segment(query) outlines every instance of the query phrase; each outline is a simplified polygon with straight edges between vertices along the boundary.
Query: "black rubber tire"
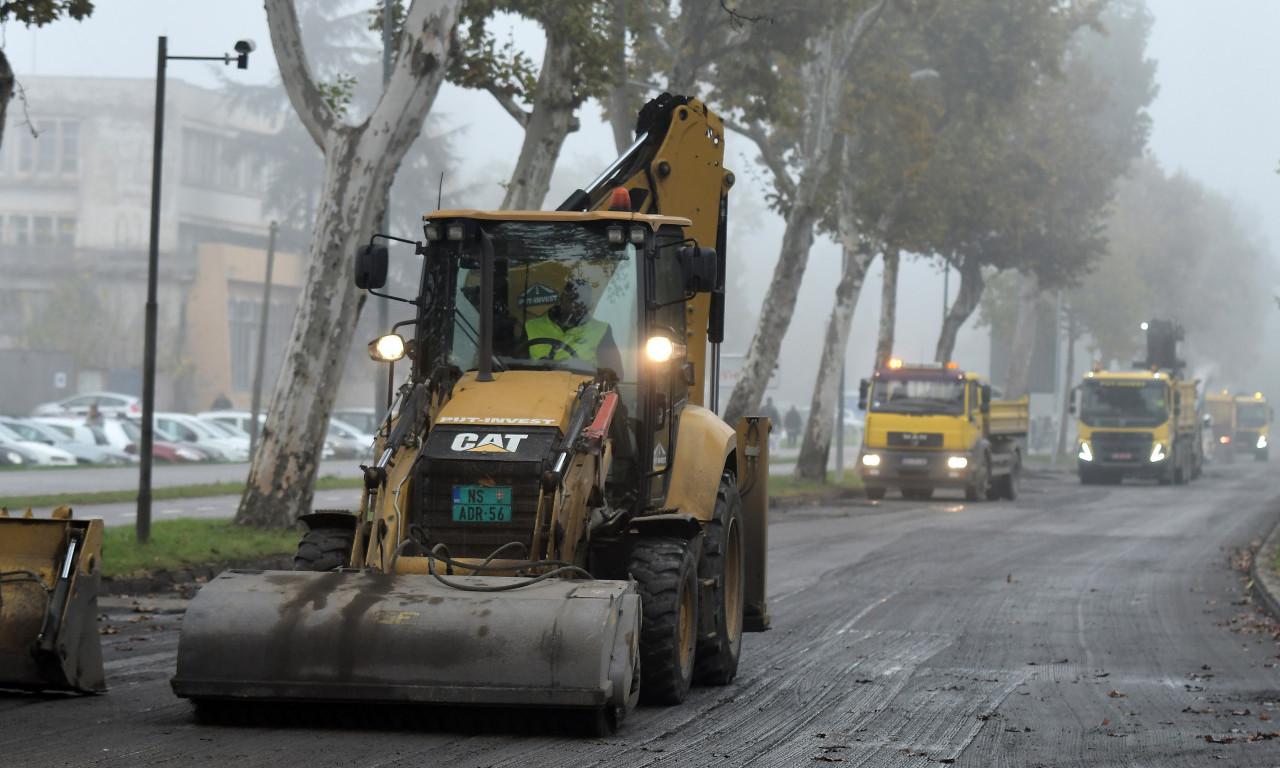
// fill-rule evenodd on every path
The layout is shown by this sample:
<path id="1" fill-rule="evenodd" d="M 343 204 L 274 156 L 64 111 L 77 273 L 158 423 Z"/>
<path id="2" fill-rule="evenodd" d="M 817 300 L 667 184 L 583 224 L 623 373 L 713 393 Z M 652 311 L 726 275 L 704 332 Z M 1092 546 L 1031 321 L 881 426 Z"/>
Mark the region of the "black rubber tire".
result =
<path id="1" fill-rule="evenodd" d="M 966 500 L 971 501 L 978 501 L 984 496 L 988 495 L 990 481 L 989 466 L 984 458 L 984 462 L 978 475 L 974 477 L 972 482 L 966 485 L 964 492 Z"/>
<path id="2" fill-rule="evenodd" d="M 877 501 L 885 498 L 887 492 L 887 488 L 880 486 L 865 486 L 864 489 L 866 496 L 869 500 Z"/>
<path id="3" fill-rule="evenodd" d="M 348 566 L 354 541 L 354 530 L 345 528 L 320 528 L 306 531 L 295 554 L 293 571 L 329 571 Z"/>
<path id="4" fill-rule="evenodd" d="M 697 566 L 694 553 L 686 540 L 675 537 L 656 537 L 637 540 L 632 551 L 629 570 L 636 582 L 642 603 L 640 646 L 640 703 L 673 705 L 681 703 L 687 694 L 692 681 L 697 640 L 698 595 Z"/>
<path id="5" fill-rule="evenodd" d="M 726 471 L 722 477 L 712 518 L 708 523 L 698 567 L 700 617 L 693 679 L 696 683 L 706 685 L 726 685 L 732 681 L 738 668 L 741 646 L 745 602 L 744 535 L 742 504 L 735 477 Z"/>

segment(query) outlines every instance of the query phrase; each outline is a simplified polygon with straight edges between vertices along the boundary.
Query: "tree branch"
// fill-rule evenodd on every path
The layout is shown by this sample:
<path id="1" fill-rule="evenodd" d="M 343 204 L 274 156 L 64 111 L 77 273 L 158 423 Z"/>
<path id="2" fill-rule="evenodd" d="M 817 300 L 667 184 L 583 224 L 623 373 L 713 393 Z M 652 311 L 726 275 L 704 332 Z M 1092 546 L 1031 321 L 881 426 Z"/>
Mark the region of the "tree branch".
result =
<path id="1" fill-rule="evenodd" d="M 513 117 L 522 128 L 527 128 L 530 117 L 530 113 L 523 109 L 510 94 L 493 83 L 488 83 L 485 88 L 498 102 L 509 115 Z"/>
<path id="2" fill-rule="evenodd" d="M 726 118 L 723 123 L 729 128 L 751 140 L 757 147 L 765 164 L 773 174 L 779 193 L 788 198 L 794 197 L 795 183 L 788 172 L 782 156 L 774 147 L 769 136 L 759 122 L 754 122 L 749 125 L 740 124 Z"/>
<path id="3" fill-rule="evenodd" d="M 297 115 L 316 144 L 323 149 L 327 135 L 337 121 L 336 115 L 323 96 L 309 68 L 301 36 L 299 20 L 293 0 L 264 0 L 272 44 L 284 86 Z"/>

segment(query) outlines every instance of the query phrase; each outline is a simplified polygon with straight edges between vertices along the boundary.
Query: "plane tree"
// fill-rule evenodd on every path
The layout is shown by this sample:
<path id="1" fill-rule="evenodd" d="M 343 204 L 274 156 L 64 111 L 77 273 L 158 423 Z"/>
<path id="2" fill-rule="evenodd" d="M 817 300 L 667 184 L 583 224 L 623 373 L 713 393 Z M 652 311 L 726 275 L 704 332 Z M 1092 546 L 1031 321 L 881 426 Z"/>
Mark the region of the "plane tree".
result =
<path id="1" fill-rule="evenodd" d="M 420 131 L 448 69 L 461 0 L 415 0 L 407 9 L 396 50 L 390 79 L 368 117 L 356 124 L 345 121 L 313 74 L 302 39 L 297 12 L 292 0 L 265 0 L 274 51 L 291 104 L 312 139 L 325 155 L 325 172 L 308 254 L 308 269 L 283 362 L 270 401 L 262 436 L 235 522 L 265 527 L 286 527 L 310 507 L 321 449 L 337 389 L 331 384 L 339 380 L 356 324 L 362 294 L 352 283 L 355 250 L 375 231 L 398 165 Z"/>

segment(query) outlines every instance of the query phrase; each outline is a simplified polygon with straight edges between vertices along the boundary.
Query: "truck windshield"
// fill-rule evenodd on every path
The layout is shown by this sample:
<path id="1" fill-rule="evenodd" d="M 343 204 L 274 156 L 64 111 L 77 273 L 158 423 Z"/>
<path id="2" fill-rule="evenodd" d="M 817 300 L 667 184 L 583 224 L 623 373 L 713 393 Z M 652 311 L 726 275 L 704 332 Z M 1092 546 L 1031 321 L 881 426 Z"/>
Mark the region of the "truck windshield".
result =
<path id="1" fill-rule="evenodd" d="M 493 320 L 494 370 L 556 368 L 593 376 L 600 367 L 614 368 L 620 379 L 637 374 L 638 280 L 638 246 L 631 243 L 609 243 L 606 221 L 580 222 L 513 221 L 482 224 L 492 240 L 494 253 Z M 465 371 L 478 368 L 481 294 L 481 264 L 477 248 L 470 247 L 459 253 L 453 297 L 454 317 L 450 362 Z"/>
<path id="2" fill-rule="evenodd" d="M 1238 404 L 1237 409 L 1237 427 L 1242 428 L 1250 428 L 1257 429 L 1267 425 L 1268 405 L 1257 400 Z"/>
<path id="3" fill-rule="evenodd" d="M 914 377 L 902 375 L 880 376 L 873 383 L 868 412 L 896 413 L 945 414 L 950 415 L 963 414 L 965 409 L 965 383 L 962 377 Z"/>
<path id="4" fill-rule="evenodd" d="M 1084 383 L 1081 402 L 1080 419 L 1084 424 L 1093 427 L 1156 427 L 1169 419 L 1168 385 L 1163 381 L 1117 380 L 1090 379 Z"/>

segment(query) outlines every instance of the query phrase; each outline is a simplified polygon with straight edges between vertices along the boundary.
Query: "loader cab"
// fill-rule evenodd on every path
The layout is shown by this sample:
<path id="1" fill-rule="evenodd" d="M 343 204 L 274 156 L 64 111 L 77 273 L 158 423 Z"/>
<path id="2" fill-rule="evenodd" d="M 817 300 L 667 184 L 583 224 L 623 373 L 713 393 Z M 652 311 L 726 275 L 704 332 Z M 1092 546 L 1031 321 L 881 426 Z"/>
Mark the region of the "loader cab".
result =
<path id="1" fill-rule="evenodd" d="M 714 266 L 714 250 L 690 248 L 681 219 L 625 213 L 483 212 L 439 212 L 428 217 L 415 349 L 415 376 L 444 382 L 474 370 L 478 382 L 516 370 L 559 371 L 612 382 L 622 402 L 610 431 L 615 457 L 607 488 L 611 506 L 661 507 L 667 492 L 680 415 L 688 401 L 692 377 L 687 360 L 686 302 L 697 288 L 715 283 L 705 275 L 708 257 Z M 567 320 L 563 297 L 570 289 L 583 304 L 583 317 Z"/>

